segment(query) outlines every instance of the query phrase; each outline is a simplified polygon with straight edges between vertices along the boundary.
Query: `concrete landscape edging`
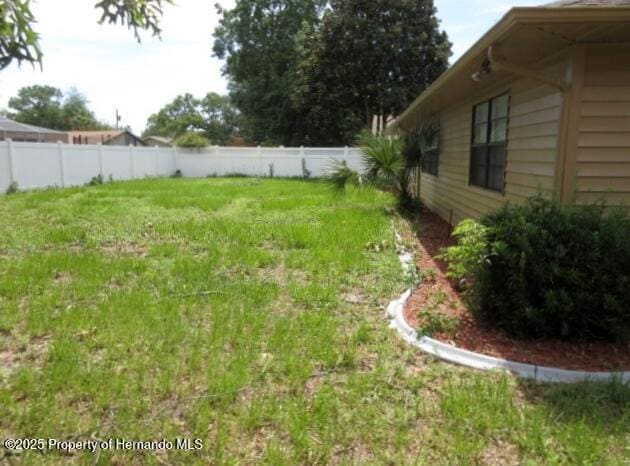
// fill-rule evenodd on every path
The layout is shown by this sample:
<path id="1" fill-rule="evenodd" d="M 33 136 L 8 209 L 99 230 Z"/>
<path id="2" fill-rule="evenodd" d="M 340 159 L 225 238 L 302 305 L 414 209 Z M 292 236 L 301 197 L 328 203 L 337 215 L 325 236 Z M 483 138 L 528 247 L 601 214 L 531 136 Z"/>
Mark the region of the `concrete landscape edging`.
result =
<path id="1" fill-rule="evenodd" d="M 397 331 L 406 342 L 415 347 L 442 360 L 472 368 L 484 370 L 501 370 L 510 372 L 519 377 L 534 380 L 538 382 L 571 383 L 587 381 L 609 381 L 615 378 L 625 383 L 630 382 L 630 371 L 622 372 L 593 372 L 562 369 L 515 362 L 484 355 L 459 348 L 418 334 L 406 321 L 404 317 L 404 306 L 411 295 L 411 288 L 397 299 L 390 302 L 387 308 L 387 312 L 390 319 L 390 327 Z"/>

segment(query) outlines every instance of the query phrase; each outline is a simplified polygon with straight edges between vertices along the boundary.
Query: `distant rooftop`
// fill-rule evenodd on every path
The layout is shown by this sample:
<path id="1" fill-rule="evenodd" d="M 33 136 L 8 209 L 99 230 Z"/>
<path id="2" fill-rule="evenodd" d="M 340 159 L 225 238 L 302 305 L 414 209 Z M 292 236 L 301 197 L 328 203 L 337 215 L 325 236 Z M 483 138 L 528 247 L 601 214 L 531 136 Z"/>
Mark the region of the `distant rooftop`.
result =
<path id="1" fill-rule="evenodd" d="M 50 129 L 22 123 L 12 120 L 4 116 L 0 116 L 0 132 L 40 133 L 45 134 L 54 134 L 65 133 L 62 131 L 54 130 Z"/>
<path id="2" fill-rule="evenodd" d="M 149 139 L 151 139 L 162 142 L 166 144 L 168 143 L 169 144 L 172 142 L 170 138 L 159 136 L 155 136 L 151 135 L 153 136 L 148 136 L 142 139 L 145 141 Z"/>
<path id="3" fill-rule="evenodd" d="M 544 7 L 556 8 L 587 7 L 630 7 L 630 0 L 561 0 L 550 3 L 544 5 Z"/>

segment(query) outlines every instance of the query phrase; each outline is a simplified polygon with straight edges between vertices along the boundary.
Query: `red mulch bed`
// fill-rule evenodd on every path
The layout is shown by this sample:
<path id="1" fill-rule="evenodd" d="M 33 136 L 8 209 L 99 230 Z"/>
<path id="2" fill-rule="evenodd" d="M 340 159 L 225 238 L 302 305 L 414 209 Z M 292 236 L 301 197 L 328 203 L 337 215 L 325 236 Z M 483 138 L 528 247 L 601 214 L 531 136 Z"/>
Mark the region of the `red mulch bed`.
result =
<path id="1" fill-rule="evenodd" d="M 445 277 L 446 263 L 434 258 L 442 248 L 453 244 L 450 225 L 435 214 L 424 209 L 418 219 L 419 237 L 415 239 L 417 264 L 421 272 L 433 268 L 436 272 L 434 280 L 425 280 L 414 292 L 406 304 L 404 314 L 407 321 L 412 327 L 417 328 L 419 324 L 417 314 L 420 309 L 435 308 L 432 312 L 438 312 L 458 321 L 458 327 L 453 335 L 435 334 L 431 337 L 461 348 L 491 356 L 518 362 L 576 370 L 599 371 L 615 371 L 630 370 L 630 344 L 615 344 L 602 342 L 578 343 L 555 340 L 520 340 L 509 336 L 501 330 L 494 328 L 472 316 L 465 306 L 460 295 L 451 281 Z M 436 295 L 446 296 L 442 303 L 436 305 L 435 300 Z"/>

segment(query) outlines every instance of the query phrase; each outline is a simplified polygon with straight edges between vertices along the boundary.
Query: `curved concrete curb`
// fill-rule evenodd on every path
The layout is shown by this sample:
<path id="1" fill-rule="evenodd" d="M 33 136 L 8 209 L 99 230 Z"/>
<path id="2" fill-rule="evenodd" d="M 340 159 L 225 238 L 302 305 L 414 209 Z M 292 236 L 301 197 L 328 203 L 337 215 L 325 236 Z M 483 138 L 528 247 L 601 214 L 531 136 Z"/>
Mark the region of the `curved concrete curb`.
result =
<path id="1" fill-rule="evenodd" d="M 391 320 L 390 327 L 396 330 L 405 341 L 427 353 L 446 361 L 481 370 L 503 370 L 508 371 L 522 378 L 531 379 L 541 382 L 560 382 L 569 383 L 587 381 L 607 381 L 616 378 L 624 382 L 630 382 L 630 372 L 594 372 L 567 370 L 514 362 L 488 356 L 455 347 L 424 336 L 419 336 L 415 330 L 406 322 L 403 311 L 405 303 L 411 295 L 411 290 L 407 290 L 399 299 L 390 302 L 387 308 L 387 312 Z"/>

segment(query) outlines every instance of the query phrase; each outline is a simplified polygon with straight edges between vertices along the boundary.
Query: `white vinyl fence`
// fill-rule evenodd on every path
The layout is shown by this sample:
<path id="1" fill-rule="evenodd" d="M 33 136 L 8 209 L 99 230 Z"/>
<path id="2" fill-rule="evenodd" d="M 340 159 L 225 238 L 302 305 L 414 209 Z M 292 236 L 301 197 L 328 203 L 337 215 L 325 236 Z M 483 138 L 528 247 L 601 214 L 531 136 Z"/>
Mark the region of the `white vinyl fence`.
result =
<path id="1" fill-rule="evenodd" d="M 350 168 L 361 169 L 361 159 L 359 150 L 355 148 L 272 148 L 210 147 L 202 150 L 149 147 L 31 143 L 0 141 L 0 193 L 4 193 L 14 181 L 20 190 L 56 186 L 63 187 L 88 183 L 95 176 L 102 175 L 104 179 L 125 180 L 156 176 L 169 176 L 180 170 L 184 177 L 205 177 L 211 175 L 243 174 L 249 176 L 304 177 L 321 177 L 327 168 L 335 161 L 345 161 Z"/>

